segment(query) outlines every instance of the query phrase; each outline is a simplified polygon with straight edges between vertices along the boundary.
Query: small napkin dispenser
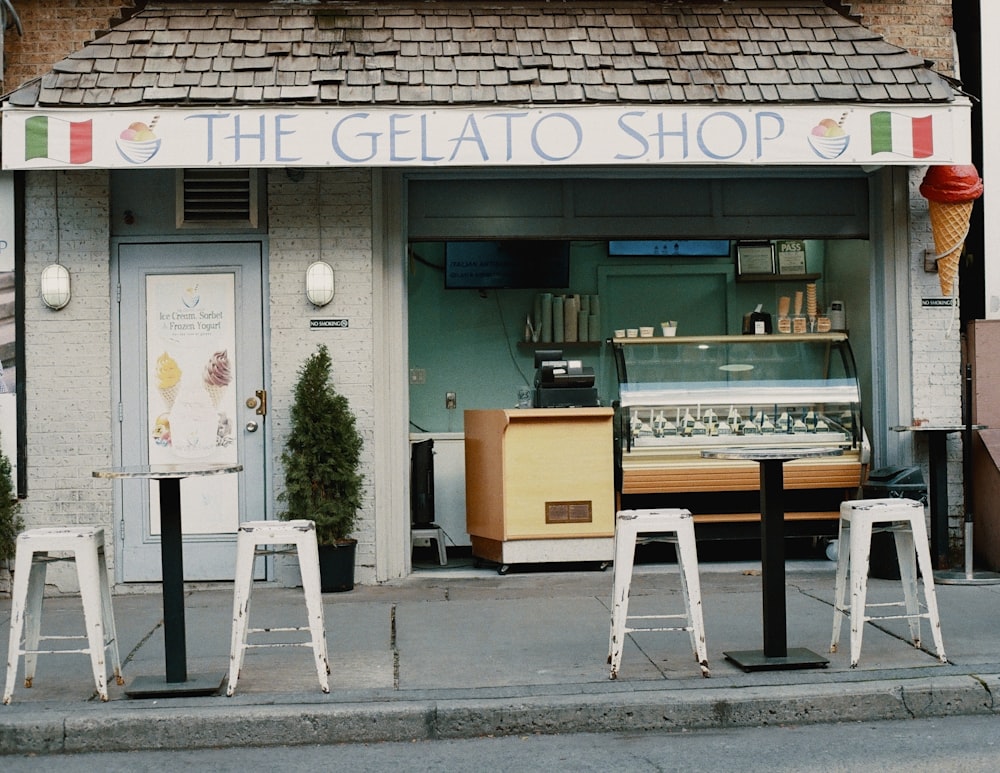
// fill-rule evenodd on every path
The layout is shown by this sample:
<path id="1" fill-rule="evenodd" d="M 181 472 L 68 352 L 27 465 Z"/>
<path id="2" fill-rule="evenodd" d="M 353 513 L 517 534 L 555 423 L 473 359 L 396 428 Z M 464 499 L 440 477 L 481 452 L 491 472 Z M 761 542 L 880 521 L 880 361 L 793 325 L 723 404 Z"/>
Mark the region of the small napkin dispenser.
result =
<path id="1" fill-rule="evenodd" d="M 747 335 L 755 335 L 768 334 L 772 333 L 772 318 L 770 314 L 762 311 L 762 305 L 758 304 L 754 311 L 748 313 L 743 316 L 742 334 Z"/>

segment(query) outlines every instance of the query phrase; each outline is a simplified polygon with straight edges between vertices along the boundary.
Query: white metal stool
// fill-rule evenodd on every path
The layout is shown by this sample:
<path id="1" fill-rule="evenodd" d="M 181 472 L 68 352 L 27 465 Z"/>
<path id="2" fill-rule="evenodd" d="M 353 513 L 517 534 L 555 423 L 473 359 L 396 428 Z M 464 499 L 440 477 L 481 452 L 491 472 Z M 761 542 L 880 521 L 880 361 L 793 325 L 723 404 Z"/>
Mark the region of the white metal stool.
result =
<path id="1" fill-rule="evenodd" d="M 907 619 L 914 646 L 919 648 L 921 643 L 921 618 L 928 618 L 938 658 L 942 662 L 947 662 L 943 644 L 922 502 L 903 498 L 846 501 L 841 503 L 831 652 L 837 652 L 843 616 L 849 614 L 851 622 L 851 668 L 856 667 L 859 661 L 865 622 L 886 619 Z M 905 601 L 874 604 L 867 604 L 867 590 L 871 536 L 874 531 L 893 532 Z M 898 607 L 905 606 L 906 614 L 868 615 L 869 607 Z M 917 562 L 923 578 L 926 612 L 921 614 L 917 586 Z M 851 602 L 848 608 L 846 598 L 848 573 L 850 577 Z"/>
<path id="2" fill-rule="evenodd" d="M 417 538 L 423 538 L 435 541 L 437 546 L 438 552 L 439 564 L 443 566 L 447 565 L 447 560 L 444 531 L 433 523 L 426 527 L 415 527 L 411 528 L 411 548 Z"/>
<path id="3" fill-rule="evenodd" d="M 32 687 L 38 654 L 89 654 L 96 688 L 101 700 L 108 701 L 105 654 L 110 648 L 114 677 L 120 686 L 123 682 L 105 553 L 103 528 L 91 526 L 71 526 L 28 529 L 17 537 L 11 611 L 11 622 L 3 704 L 10 704 L 20 656 L 24 655 L 24 686 Z M 47 565 L 52 562 L 74 560 L 77 572 L 86 629 L 86 635 L 41 635 L 40 628 Z M 87 641 L 87 647 L 78 649 L 39 649 L 40 642 L 49 640 Z M 73 556 L 51 556 L 52 553 L 73 553 Z"/>
<path id="4" fill-rule="evenodd" d="M 710 675 L 708 664 L 693 520 L 690 511 L 683 509 L 647 510 L 622 510 L 616 515 L 612 613 L 608 662 L 611 666 L 610 679 L 617 679 L 626 635 L 633 632 L 688 631 L 696 660 L 706 678 Z M 652 541 L 666 541 L 675 543 L 682 593 L 685 605 L 685 614 L 628 616 L 628 610 L 630 589 L 636 545 Z M 657 620 L 678 619 L 685 619 L 686 625 L 671 627 L 629 627 L 629 619 Z"/>
<path id="5" fill-rule="evenodd" d="M 227 696 L 232 696 L 235 692 L 246 649 L 280 647 L 312 647 L 318 679 L 323 693 L 329 693 L 329 666 L 319 570 L 319 557 L 314 522 L 310 520 L 254 521 L 241 523 L 237 533 L 237 556 L 234 589 L 233 622 Z M 308 617 L 308 626 L 255 628 L 249 626 L 254 561 L 257 556 L 288 552 L 273 547 L 294 545 L 297 552 Z M 248 643 L 248 635 L 252 633 L 284 633 L 310 631 L 310 642 Z"/>

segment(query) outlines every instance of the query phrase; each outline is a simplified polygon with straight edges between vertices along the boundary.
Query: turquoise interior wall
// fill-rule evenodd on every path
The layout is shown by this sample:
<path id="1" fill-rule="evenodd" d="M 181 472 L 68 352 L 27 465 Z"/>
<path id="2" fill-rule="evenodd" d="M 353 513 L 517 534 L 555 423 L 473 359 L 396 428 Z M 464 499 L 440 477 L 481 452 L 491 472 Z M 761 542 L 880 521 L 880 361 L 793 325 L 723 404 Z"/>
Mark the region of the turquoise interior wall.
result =
<path id="1" fill-rule="evenodd" d="M 874 437 L 872 422 L 873 390 L 872 386 L 873 360 L 871 340 L 872 330 L 870 311 L 872 296 L 871 266 L 873 259 L 869 242 L 858 240 L 840 240 L 827 243 L 827 262 L 826 281 L 830 300 L 840 300 L 844 302 L 847 330 L 857 365 L 858 377 L 862 392 L 863 418 L 869 437 Z"/>
<path id="2" fill-rule="evenodd" d="M 533 313 L 535 295 L 542 290 L 588 294 L 597 293 L 596 264 L 606 257 L 606 242 L 573 242 L 570 260 L 570 289 L 540 288 L 536 290 L 446 290 L 444 286 L 444 243 L 412 244 L 408 271 L 409 309 L 410 418 L 413 431 L 439 432 L 463 431 L 462 410 L 516 406 L 518 387 L 534 384 L 534 347 L 524 344 L 526 316 Z M 582 359 L 585 365 L 598 366 L 600 343 L 564 344 L 564 356 Z M 450 391 L 457 393 L 457 409 L 447 410 L 444 397 Z M 421 372 L 425 383 L 414 383 L 414 372 Z"/>
<path id="3" fill-rule="evenodd" d="M 462 432 L 464 409 L 516 407 L 518 387 L 534 383 L 534 347 L 524 344 L 526 318 L 533 310 L 537 290 L 446 290 L 444 286 L 444 243 L 413 243 L 408 268 L 409 318 L 410 416 L 412 431 Z M 735 258 L 608 257 L 606 241 L 573 241 L 570 256 L 570 287 L 552 292 L 597 294 L 609 276 L 627 275 L 637 290 L 630 294 L 627 285 L 616 285 L 614 306 L 601 298 L 602 339 L 611 335 L 616 326 L 658 323 L 661 310 L 678 321 L 678 334 L 739 334 L 743 315 L 759 304 L 776 317 L 780 297 L 805 290 L 805 281 L 741 282 L 735 276 Z M 858 240 L 832 242 L 806 240 L 807 272 L 821 275 L 816 281 L 820 307 L 825 307 L 831 299 L 858 298 L 852 308 L 851 336 L 868 336 L 868 330 L 852 314 L 868 315 L 859 298 L 867 295 L 870 255 L 867 242 Z M 601 402 L 608 405 L 615 396 L 613 366 L 600 342 L 561 344 L 566 358 L 579 359 L 595 369 Z M 870 361 L 870 346 L 866 338 L 852 342 L 861 368 Z M 446 392 L 456 392 L 457 408 L 446 409 Z M 827 269 L 836 276 L 836 293 L 828 286 Z M 719 285 L 718 271 L 730 271 L 724 287 Z M 836 254 L 837 266 L 827 266 L 830 254 Z M 662 298 L 662 307 L 649 299 Z M 865 373 L 863 390 L 871 377 Z"/>

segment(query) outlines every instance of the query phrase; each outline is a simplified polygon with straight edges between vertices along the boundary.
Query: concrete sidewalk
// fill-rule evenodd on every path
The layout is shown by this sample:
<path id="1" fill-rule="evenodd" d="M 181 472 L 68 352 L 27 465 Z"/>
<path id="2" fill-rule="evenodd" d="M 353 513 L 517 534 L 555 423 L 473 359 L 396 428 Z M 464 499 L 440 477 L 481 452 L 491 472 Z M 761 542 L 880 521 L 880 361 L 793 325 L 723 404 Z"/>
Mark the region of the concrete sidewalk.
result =
<path id="1" fill-rule="evenodd" d="M 859 668 L 849 669 L 849 622 L 845 620 L 839 653 L 829 654 L 835 564 L 825 561 L 792 561 L 787 568 L 788 646 L 806 647 L 831 659 L 826 669 L 745 673 L 725 660 L 723 652 L 761 647 L 760 563 L 701 564 L 701 574 L 711 678 L 703 679 L 684 633 L 633 634 L 626 645 L 619 680 L 609 681 L 607 662 L 612 571 L 529 571 L 501 576 L 458 559 L 445 567 L 418 570 L 406 580 L 323 596 L 332 670 L 330 694 L 320 692 L 308 648 L 249 650 L 235 696 L 129 699 L 121 686 L 112 684 L 110 702 L 96 700 L 87 655 L 41 656 L 32 689 L 25 689 L 19 673 L 11 706 L 0 706 L 0 753 L 182 748 L 473 737 L 490 734 L 579 732 L 708 727 L 991 713 L 1000 683 L 1000 585 L 937 585 L 948 664 L 939 663 L 933 652 L 912 648 L 903 619 L 867 625 Z M 232 591 L 226 586 L 192 589 L 186 597 L 188 674 L 223 674 L 228 670 Z M 164 675 L 161 596 L 155 592 L 115 595 L 114 604 L 126 682 L 140 675 Z M 676 565 L 637 565 L 632 587 L 632 612 L 682 611 Z M 260 585 L 253 592 L 252 625 L 302 625 L 305 618 L 301 591 Z M 83 632 L 79 597 L 46 598 L 42 618 L 43 634 Z M 894 601 L 901 596 L 898 582 L 872 579 L 868 600 Z M 0 652 L 7 652 L 10 598 L 0 598 Z M 934 645 L 924 620 L 924 647 Z"/>

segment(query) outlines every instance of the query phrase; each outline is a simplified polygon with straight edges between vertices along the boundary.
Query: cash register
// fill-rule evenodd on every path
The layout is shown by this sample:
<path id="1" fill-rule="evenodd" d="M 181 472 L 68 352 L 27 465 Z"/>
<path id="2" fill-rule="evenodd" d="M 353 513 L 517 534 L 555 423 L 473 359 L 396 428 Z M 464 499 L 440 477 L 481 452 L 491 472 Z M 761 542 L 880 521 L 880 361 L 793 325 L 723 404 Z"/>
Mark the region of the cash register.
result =
<path id="1" fill-rule="evenodd" d="M 595 407 L 599 405 L 593 367 L 582 366 L 582 361 L 564 359 L 562 350 L 536 350 L 535 355 L 534 407 L 539 408 L 570 407 Z"/>

